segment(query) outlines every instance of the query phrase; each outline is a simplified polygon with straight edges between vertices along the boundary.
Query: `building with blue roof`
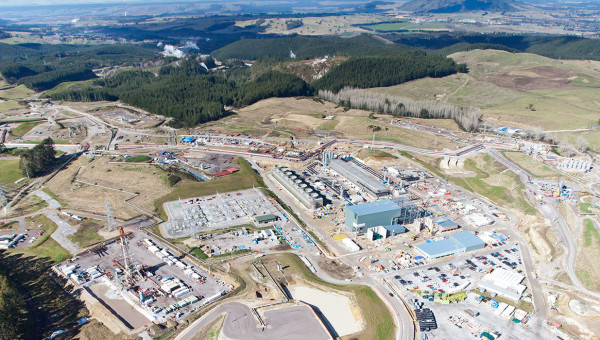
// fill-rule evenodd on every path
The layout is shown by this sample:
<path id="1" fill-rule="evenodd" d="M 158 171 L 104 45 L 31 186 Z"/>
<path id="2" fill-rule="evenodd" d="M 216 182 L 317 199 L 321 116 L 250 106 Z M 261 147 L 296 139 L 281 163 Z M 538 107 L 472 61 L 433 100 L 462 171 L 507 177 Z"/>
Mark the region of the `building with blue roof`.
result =
<path id="1" fill-rule="evenodd" d="M 367 229 L 372 227 L 379 226 L 399 225 L 411 223 L 417 218 L 425 216 L 427 212 L 421 209 L 406 199 L 399 198 L 397 199 L 376 201 L 372 202 L 346 206 L 345 209 L 345 224 L 347 228 L 354 232 L 361 233 L 366 233 Z"/>
<path id="2" fill-rule="evenodd" d="M 451 235 L 446 238 L 422 244 L 415 247 L 416 250 L 429 260 L 445 257 L 485 248 L 485 243 L 471 232 L 469 231 L 464 231 Z"/>

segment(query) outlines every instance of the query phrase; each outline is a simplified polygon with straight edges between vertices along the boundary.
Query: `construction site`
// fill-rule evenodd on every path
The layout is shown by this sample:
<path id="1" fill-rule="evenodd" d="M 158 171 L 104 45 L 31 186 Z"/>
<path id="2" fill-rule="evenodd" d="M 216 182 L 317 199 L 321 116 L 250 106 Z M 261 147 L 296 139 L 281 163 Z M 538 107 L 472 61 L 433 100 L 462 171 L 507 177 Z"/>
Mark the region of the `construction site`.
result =
<path id="1" fill-rule="evenodd" d="M 233 290 L 233 286 L 220 280 L 211 273 L 204 270 L 191 260 L 161 243 L 143 232 L 136 230 L 127 231 L 122 227 L 118 227 L 120 237 L 107 241 L 88 250 L 64 264 L 60 265 L 58 269 L 76 285 L 80 286 L 107 308 L 126 329 L 134 330 L 152 323 L 163 323 L 169 320 L 177 320 Z"/>

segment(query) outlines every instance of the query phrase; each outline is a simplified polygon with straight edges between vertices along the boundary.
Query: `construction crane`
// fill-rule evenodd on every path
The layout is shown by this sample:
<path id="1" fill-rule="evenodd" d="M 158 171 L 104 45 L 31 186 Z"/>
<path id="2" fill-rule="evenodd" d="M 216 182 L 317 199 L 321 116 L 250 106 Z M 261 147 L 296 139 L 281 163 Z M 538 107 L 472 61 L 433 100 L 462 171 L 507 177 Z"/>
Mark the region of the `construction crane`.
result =
<path id="1" fill-rule="evenodd" d="M 123 252 L 125 269 L 125 273 L 128 277 L 130 274 L 130 269 L 131 271 L 130 262 L 130 254 L 128 246 L 125 232 L 123 226 L 119 226 L 118 228 L 120 236 L 122 250 Z"/>

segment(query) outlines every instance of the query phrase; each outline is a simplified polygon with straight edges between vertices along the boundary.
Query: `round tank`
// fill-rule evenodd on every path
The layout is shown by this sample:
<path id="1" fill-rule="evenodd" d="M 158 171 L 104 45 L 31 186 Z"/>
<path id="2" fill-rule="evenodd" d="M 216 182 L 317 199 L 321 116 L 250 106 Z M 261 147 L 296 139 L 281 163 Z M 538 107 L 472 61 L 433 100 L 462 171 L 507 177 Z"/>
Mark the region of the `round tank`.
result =
<path id="1" fill-rule="evenodd" d="M 307 184 L 303 183 L 299 185 L 301 186 L 300 187 L 304 189 L 305 188 L 307 187 Z"/>
<path id="2" fill-rule="evenodd" d="M 296 175 L 292 175 L 288 177 L 292 180 L 296 180 L 298 177 Z"/>
<path id="3" fill-rule="evenodd" d="M 302 180 L 300 179 L 296 179 L 293 181 L 297 184 L 301 184 L 302 182 Z"/>
<path id="4" fill-rule="evenodd" d="M 311 188 L 308 188 L 304 189 L 306 193 L 312 193 L 314 190 Z"/>
<path id="5" fill-rule="evenodd" d="M 286 171 L 284 174 L 289 177 L 290 176 L 292 175 L 292 172 L 290 171 Z"/>
<path id="6" fill-rule="evenodd" d="M 313 193 L 312 192 L 311 197 L 316 198 L 320 197 L 319 196 L 317 193 Z"/>

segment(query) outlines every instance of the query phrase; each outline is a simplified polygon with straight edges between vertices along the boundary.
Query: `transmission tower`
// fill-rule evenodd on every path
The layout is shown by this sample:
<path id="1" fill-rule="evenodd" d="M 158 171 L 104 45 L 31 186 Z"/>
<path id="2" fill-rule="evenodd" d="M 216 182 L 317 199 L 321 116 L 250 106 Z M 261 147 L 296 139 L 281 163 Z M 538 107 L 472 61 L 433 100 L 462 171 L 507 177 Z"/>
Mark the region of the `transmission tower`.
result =
<path id="1" fill-rule="evenodd" d="M 108 230 L 110 232 L 111 232 L 117 229 L 116 223 L 113 215 L 111 206 L 108 200 L 109 199 L 105 199 L 105 206 L 107 214 Z"/>

